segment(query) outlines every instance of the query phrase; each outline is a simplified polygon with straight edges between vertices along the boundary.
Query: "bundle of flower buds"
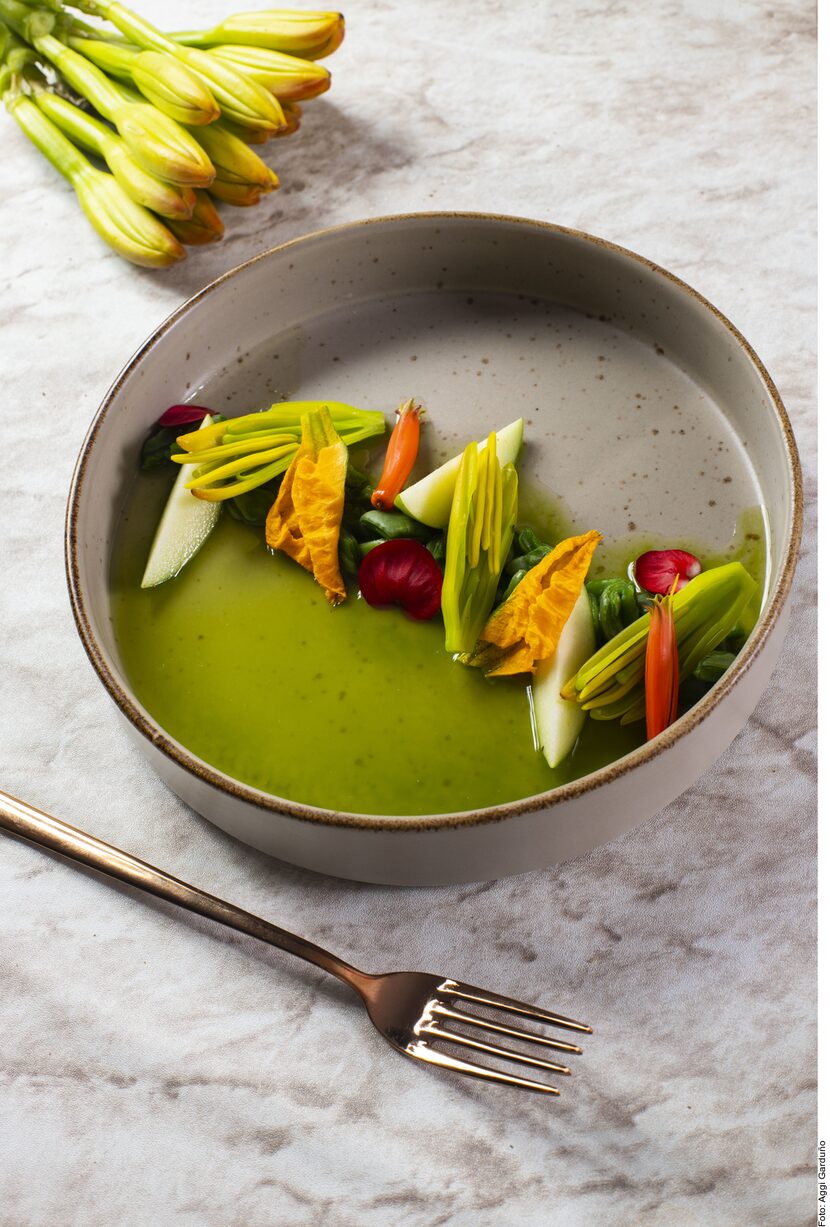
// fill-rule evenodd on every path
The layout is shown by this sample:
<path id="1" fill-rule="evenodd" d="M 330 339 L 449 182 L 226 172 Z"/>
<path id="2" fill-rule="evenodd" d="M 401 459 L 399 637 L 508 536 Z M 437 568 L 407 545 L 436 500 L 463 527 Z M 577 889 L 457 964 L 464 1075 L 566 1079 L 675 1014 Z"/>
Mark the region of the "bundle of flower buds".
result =
<path id="1" fill-rule="evenodd" d="M 0 97 L 23 131 L 71 184 L 86 215 L 98 234 L 124 258 L 147 267 L 167 267 L 185 257 L 185 246 L 216 242 L 225 232 L 214 202 L 251 206 L 278 186 L 278 177 L 251 146 L 298 130 L 302 103 L 328 90 L 331 74 L 317 61 L 335 51 L 342 41 L 345 23 L 340 13 L 278 10 L 234 14 L 212 29 L 163 33 L 117 0 L 0 0 Z M 106 24 L 89 25 L 79 14 Z"/>

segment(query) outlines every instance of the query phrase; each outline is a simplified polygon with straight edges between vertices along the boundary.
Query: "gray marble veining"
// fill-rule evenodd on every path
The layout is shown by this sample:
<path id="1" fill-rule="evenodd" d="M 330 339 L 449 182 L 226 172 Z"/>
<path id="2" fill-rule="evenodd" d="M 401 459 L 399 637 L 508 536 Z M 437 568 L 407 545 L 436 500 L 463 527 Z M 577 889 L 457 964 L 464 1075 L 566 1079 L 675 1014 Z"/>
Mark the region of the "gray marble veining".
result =
<path id="1" fill-rule="evenodd" d="M 449 968 L 595 1021 L 598 1030 L 559 1104 L 432 1075 L 393 1056 L 336 985 L 276 954 L 140 899 L 11 840 L 0 841 L 2 990 L 0 1008 L 0 1222 L 5 1227 L 354 1227 L 537 1227 L 612 1224 L 799 1227 L 814 1220 L 814 697 L 815 593 L 813 9 L 805 3 L 594 2 L 579 4 L 355 0 L 331 95 L 308 108 L 300 136 L 273 150 L 283 189 L 256 210 L 229 212 L 227 240 L 166 275 L 133 270 L 105 251 L 78 214 L 72 195 L 5 118 L 0 317 L 3 361 L 0 779 L 3 786 L 213 891 L 333 946 L 362 966 Z M 170 796 L 132 750 L 74 635 L 62 574 L 62 517 L 72 464 L 89 420 L 108 383 L 149 329 L 204 282 L 272 243 L 358 216 L 428 208 L 463 208 L 533 215 L 603 234 L 667 265 L 725 310 L 765 359 L 793 417 L 805 467 L 809 519 L 786 653 L 750 724 L 705 780 L 643 828 L 577 862 L 543 873 L 471 887 L 410 892 L 331 881 L 270 861 L 225 837 Z M 173 6 L 145 0 L 140 8 L 161 21 Z M 193 23 L 195 9 L 180 0 L 173 24 Z M 205 0 L 205 24 L 229 5 Z"/>

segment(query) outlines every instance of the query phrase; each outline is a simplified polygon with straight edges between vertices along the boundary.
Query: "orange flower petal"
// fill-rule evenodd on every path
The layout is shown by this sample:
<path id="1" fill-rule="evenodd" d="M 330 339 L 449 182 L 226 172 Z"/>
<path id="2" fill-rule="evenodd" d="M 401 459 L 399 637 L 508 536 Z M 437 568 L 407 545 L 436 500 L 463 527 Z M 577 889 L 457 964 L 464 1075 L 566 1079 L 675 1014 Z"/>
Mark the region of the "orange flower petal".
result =
<path id="1" fill-rule="evenodd" d="M 592 530 L 585 534 L 562 541 L 527 574 L 508 599 L 492 614 L 468 663 L 484 668 L 489 676 L 504 676 L 535 671 L 540 664 L 554 655 L 563 629 L 575 605 L 589 568 L 594 551 L 602 539 L 598 532 Z"/>
<path id="2" fill-rule="evenodd" d="M 346 589 L 339 567 L 338 550 L 341 520 L 343 514 L 348 453 L 346 445 L 336 433 L 327 410 L 321 410 L 303 416 L 300 446 L 282 481 L 277 497 L 266 519 L 266 542 L 271 548 L 284 552 L 309 571 L 324 590 L 328 601 L 334 605 L 346 598 Z"/>

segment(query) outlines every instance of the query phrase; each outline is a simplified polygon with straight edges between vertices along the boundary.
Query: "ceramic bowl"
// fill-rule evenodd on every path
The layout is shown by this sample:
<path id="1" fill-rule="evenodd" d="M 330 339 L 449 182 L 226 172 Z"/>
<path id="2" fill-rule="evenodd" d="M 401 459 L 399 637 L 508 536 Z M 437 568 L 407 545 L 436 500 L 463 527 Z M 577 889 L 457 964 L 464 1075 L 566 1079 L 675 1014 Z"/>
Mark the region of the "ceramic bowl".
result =
<path id="1" fill-rule="evenodd" d="M 213 282 L 170 316 L 130 360 L 105 397 L 81 450 L 69 498 L 66 545 L 69 589 L 78 630 L 93 666 L 151 765 L 184 802 L 239 839 L 291 862 L 337 876 L 383 883 L 432 884 L 490 879 L 574 858 L 646 820 L 705 773 L 744 725 L 765 686 L 781 649 L 801 525 L 801 476 L 790 424 L 772 381 L 750 346 L 723 315 L 675 276 L 634 253 L 587 234 L 524 219 L 465 214 L 423 214 L 376 219 L 319 232 L 268 251 Z M 528 422 L 525 471 L 561 500 L 571 524 L 598 526 L 612 542 L 658 524 L 666 539 L 694 537 L 724 551 L 747 506 L 760 507 L 766 520 L 769 576 L 759 621 L 736 663 L 702 701 L 659 737 L 604 769 L 548 793 L 478 811 L 421 817 L 361 815 L 321 810 L 268 795 L 224 775 L 177 743 L 136 700 L 120 662 L 110 620 L 107 570 L 123 502 L 125 475 L 134 472 L 140 441 L 163 408 L 186 398 L 240 413 L 281 398 L 329 396 L 335 375 L 340 400 L 392 408 L 406 386 L 441 408 L 447 452 L 522 412 Z"/>

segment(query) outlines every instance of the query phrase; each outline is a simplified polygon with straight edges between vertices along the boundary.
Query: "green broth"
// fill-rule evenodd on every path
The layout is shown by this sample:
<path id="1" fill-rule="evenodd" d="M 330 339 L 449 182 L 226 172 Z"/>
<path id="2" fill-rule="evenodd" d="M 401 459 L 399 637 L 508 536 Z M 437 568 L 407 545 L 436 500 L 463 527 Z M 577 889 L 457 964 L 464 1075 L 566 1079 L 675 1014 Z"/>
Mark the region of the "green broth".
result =
<path id="1" fill-rule="evenodd" d="M 154 590 L 141 590 L 140 581 L 152 537 L 170 482 L 165 477 L 141 477 L 131 497 L 113 559 L 111 579 L 114 629 L 124 669 L 139 701 L 168 733 L 205 761 L 238 780 L 278 796 L 306 804 L 352 812 L 411 815 L 469 810 L 530 796 L 587 774 L 637 747 L 644 730 L 589 720 L 574 752 L 563 768 L 551 770 L 533 744 L 526 687 L 518 681 L 492 680 L 453 662 L 444 649 L 441 619 L 426 624 L 408 620 L 399 610 L 373 610 L 354 595 L 334 611 L 307 574 L 286 558 L 269 554 L 259 533 L 223 515 L 211 538 L 178 578 Z"/>

